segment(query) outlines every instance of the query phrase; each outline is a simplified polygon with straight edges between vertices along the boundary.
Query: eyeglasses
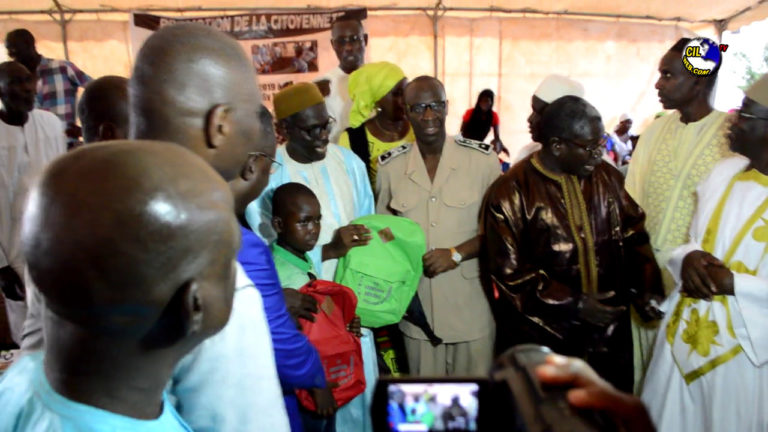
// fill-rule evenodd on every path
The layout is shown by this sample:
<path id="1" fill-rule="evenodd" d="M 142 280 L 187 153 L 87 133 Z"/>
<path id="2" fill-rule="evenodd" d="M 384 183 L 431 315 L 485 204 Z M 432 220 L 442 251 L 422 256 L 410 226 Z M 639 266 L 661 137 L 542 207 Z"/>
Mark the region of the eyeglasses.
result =
<path id="1" fill-rule="evenodd" d="M 324 133 L 329 133 L 333 127 L 335 123 L 335 119 L 333 117 L 329 117 L 327 121 L 324 123 L 312 126 L 306 128 L 296 125 L 296 127 L 307 135 L 308 137 L 313 138 L 320 137 Z"/>
<path id="2" fill-rule="evenodd" d="M 751 119 L 768 120 L 768 117 L 762 117 L 758 116 L 738 110 L 737 113 L 738 116 L 745 119 Z"/>
<path id="3" fill-rule="evenodd" d="M 601 155 L 607 141 L 606 137 L 601 137 L 596 143 L 589 145 L 585 145 L 576 141 L 568 139 L 560 138 L 565 142 L 572 144 L 581 149 L 589 153 L 594 154 L 599 152 Z"/>
<path id="4" fill-rule="evenodd" d="M 253 156 L 262 157 L 267 159 L 271 161 L 270 170 L 270 174 L 274 174 L 282 165 L 282 164 L 274 159 L 274 157 L 262 152 L 250 152 L 249 151 L 248 156 Z"/>
<path id="5" fill-rule="evenodd" d="M 332 44 L 344 47 L 347 44 L 351 44 L 354 46 L 360 45 L 364 41 L 364 36 L 359 34 L 355 34 L 357 35 L 353 35 L 345 37 L 343 36 L 331 39 Z"/>
<path id="6" fill-rule="evenodd" d="M 436 102 L 424 103 L 420 103 L 407 106 L 411 113 L 418 114 L 422 114 L 426 112 L 427 108 L 431 109 L 435 113 L 444 113 L 446 106 L 446 101 L 434 101 Z"/>

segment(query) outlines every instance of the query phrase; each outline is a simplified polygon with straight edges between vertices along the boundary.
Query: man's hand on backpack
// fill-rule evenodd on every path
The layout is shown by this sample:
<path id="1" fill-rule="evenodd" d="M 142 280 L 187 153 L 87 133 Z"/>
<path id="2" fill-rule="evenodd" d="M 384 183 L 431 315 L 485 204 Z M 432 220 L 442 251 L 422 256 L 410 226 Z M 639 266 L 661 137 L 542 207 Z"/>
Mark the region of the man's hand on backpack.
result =
<path id="1" fill-rule="evenodd" d="M 323 246 L 322 255 L 323 261 L 331 259 L 337 259 L 345 256 L 350 249 L 354 247 L 367 245 L 372 238 L 369 230 L 365 225 L 357 224 L 352 224 L 339 228 L 335 231 L 331 242 Z"/>
<path id="2" fill-rule="evenodd" d="M 348 331 L 354 335 L 359 338 L 362 337 L 361 324 L 361 320 L 359 316 L 355 316 L 355 318 L 348 324 L 347 325 L 347 331 Z"/>
<path id="3" fill-rule="evenodd" d="M 451 258 L 451 251 L 448 249 L 434 249 L 427 252 L 423 257 L 424 275 L 429 278 L 432 278 L 440 274 L 450 270 L 455 269 L 459 265 Z"/>
<path id="4" fill-rule="evenodd" d="M 325 417 L 329 417 L 335 414 L 338 408 L 335 400 L 332 394 L 331 387 L 330 385 L 324 388 L 313 388 L 311 392 L 314 400 L 318 415 Z"/>
<path id="5" fill-rule="evenodd" d="M 286 306 L 289 313 L 298 324 L 299 317 L 309 321 L 314 322 L 315 320 L 314 314 L 316 314 L 318 310 L 317 301 L 312 296 L 302 293 L 295 289 L 289 288 L 283 288 L 283 290 Z"/>

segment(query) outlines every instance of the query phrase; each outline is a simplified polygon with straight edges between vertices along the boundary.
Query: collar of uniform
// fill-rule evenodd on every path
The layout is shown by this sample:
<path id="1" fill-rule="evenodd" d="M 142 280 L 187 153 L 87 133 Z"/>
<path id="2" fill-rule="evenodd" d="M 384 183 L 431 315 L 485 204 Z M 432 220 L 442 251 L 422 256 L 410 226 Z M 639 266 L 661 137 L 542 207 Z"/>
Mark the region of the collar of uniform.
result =
<path id="1" fill-rule="evenodd" d="M 436 187 L 439 187 L 446 179 L 450 171 L 457 169 L 459 158 L 457 155 L 459 146 L 455 142 L 454 137 L 450 136 L 446 136 L 434 181 L 430 181 L 424 161 L 417 142 L 415 142 L 410 152 L 408 162 L 406 166 L 406 174 L 415 182 L 427 190 L 431 190 Z"/>

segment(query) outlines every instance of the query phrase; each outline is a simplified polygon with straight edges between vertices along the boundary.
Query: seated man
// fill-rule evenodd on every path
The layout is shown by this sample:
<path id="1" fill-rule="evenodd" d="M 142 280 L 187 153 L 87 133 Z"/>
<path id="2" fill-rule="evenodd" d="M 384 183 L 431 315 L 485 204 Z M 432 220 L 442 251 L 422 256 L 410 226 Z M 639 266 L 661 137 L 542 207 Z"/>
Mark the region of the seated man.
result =
<path id="1" fill-rule="evenodd" d="M 183 356 L 226 324 L 232 308 L 235 273 L 234 259 L 239 241 L 231 194 L 219 175 L 192 153 L 179 147 L 152 142 L 121 142 L 84 148 L 58 159 L 44 173 L 38 185 L 33 189 L 24 217 L 22 245 L 31 277 L 47 302 L 43 324 L 47 349 L 23 357 L 0 378 L 0 430 L 18 431 L 35 430 L 58 431 L 85 430 L 190 431 L 163 393 L 177 363 Z M 199 239 L 206 238 L 206 247 L 201 250 Z"/>
<path id="2" fill-rule="evenodd" d="M 677 286 L 664 305 L 668 312 L 657 338 L 641 396 L 660 431 L 765 431 L 768 427 L 767 395 L 768 380 L 768 228 L 768 75 L 764 75 L 749 89 L 728 135 L 731 150 L 741 155 L 722 160 L 697 189 L 698 204 L 690 230 L 690 241 L 672 252 L 668 266 Z"/>
<path id="3" fill-rule="evenodd" d="M 628 307 L 632 301 L 649 320 L 659 313 L 650 303 L 654 295 L 662 296 L 660 273 L 650 250 L 642 211 L 623 189 L 623 178 L 617 170 L 601 160 L 604 130 L 600 114 L 588 103 L 577 96 L 566 96 L 551 103 L 543 113 L 538 132 L 543 148 L 514 166 L 489 188 L 481 213 L 481 223 L 484 233 L 481 262 L 484 266 L 484 283 L 497 323 L 497 348 L 500 352 L 516 343 L 534 343 L 550 346 L 554 351 L 583 358 L 612 384 L 623 391 L 631 391 L 633 383 L 632 344 Z"/>

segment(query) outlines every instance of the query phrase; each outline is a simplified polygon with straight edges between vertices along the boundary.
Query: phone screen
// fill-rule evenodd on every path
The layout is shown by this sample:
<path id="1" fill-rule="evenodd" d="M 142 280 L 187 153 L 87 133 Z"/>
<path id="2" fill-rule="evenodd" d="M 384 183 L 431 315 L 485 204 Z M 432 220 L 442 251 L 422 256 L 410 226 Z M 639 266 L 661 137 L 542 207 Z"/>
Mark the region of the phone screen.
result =
<path id="1" fill-rule="evenodd" d="M 395 432 L 462 431 L 477 431 L 477 421 L 479 406 L 479 385 L 475 382 L 422 382 L 420 383 L 389 383 L 387 387 L 388 400 L 387 417 L 390 431 Z"/>

